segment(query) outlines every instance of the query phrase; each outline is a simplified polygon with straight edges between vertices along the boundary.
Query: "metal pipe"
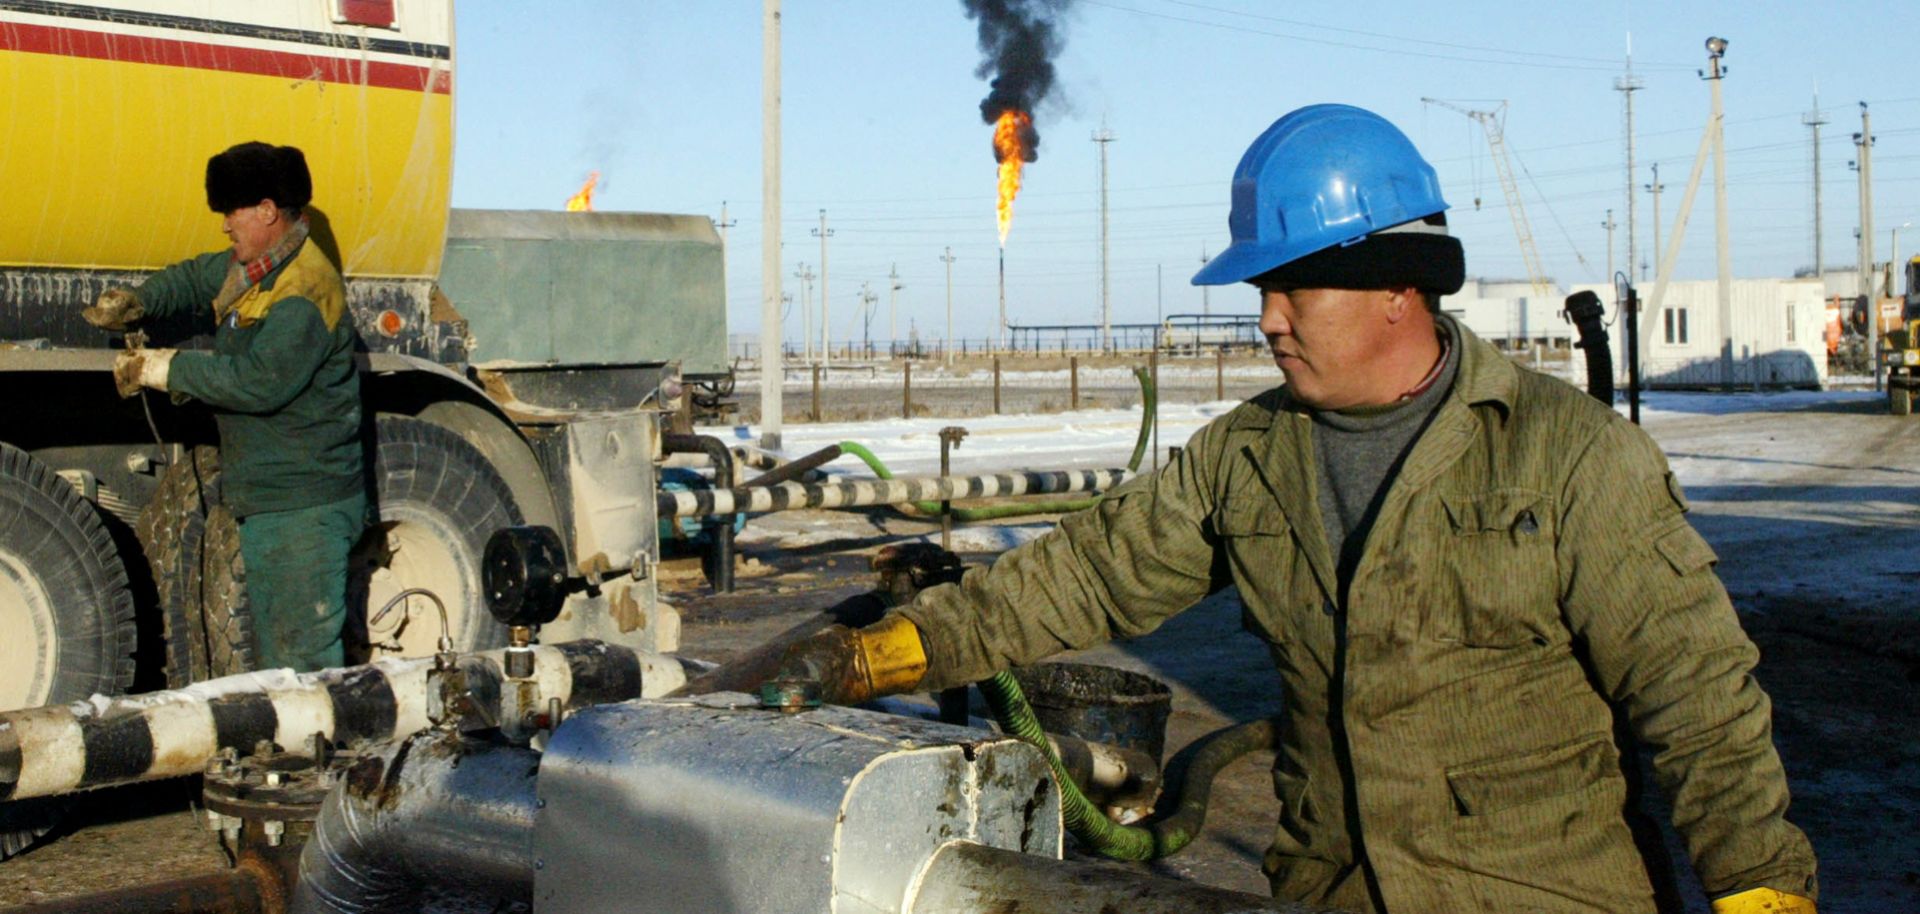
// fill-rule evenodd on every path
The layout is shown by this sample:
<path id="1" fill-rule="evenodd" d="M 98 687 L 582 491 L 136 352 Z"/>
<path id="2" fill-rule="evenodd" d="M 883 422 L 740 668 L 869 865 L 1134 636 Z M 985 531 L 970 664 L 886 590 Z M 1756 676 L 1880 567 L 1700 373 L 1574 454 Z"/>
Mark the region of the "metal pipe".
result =
<path id="1" fill-rule="evenodd" d="M 725 443 L 713 436 L 666 433 L 661 436 L 663 453 L 702 453 L 708 456 L 713 466 L 715 488 L 731 488 L 735 483 L 732 454 Z M 710 554 L 710 582 L 717 593 L 731 593 L 734 589 L 734 512 L 728 511 L 713 527 L 712 548 Z"/>
<path id="2" fill-rule="evenodd" d="M 1260 911 L 1287 914 L 1335 914 L 1329 909 L 1300 905 L 1089 861 L 1052 859 L 965 842 L 954 842 L 938 850 L 915 883 L 916 889 L 903 911 L 907 914 L 981 914 L 1016 910 L 1026 914 L 1096 914 L 1113 911 L 1146 914 L 1249 914 Z"/>
<path id="3" fill-rule="evenodd" d="M 855 595 L 792 626 L 763 643 L 720 666 L 694 676 L 668 695 L 699 695 L 717 692 L 751 692 L 777 675 L 789 648 L 831 625 L 839 624 L 857 628 L 877 621 L 887 610 L 887 603 L 874 592 Z"/>
<path id="4" fill-rule="evenodd" d="M 248 673 L 198 683 L 182 689 L 0 713 L 0 800 L 16 800 L 199 773 L 222 748 L 249 755 L 261 741 L 270 741 L 295 754 L 306 753 L 316 732 L 335 743 L 401 737 L 429 726 L 428 674 L 431 659 L 381 660 L 371 664 L 296 675 L 285 669 Z M 542 694 L 569 708 L 662 694 L 683 684 L 686 675 L 677 659 L 587 639 L 534 649 Z M 502 650 L 463 655 L 457 661 L 473 693 L 499 697 L 504 676 Z"/>
<path id="5" fill-rule="evenodd" d="M 491 905 L 531 904 L 534 873 L 534 825 L 539 754 L 531 749 L 480 742 L 437 731 L 425 731 L 355 763 L 326 800 L 302 854 L 300 881 L 291 896 L 290 910 L 296 914 L 364 914 L 419 910 L 426 897 L 483 899 Z"/>
<path id="6" fill-rule="evenodd" d="M 1093 470 L 1033 471 L 964 477 L 928 477 L 885 480 L 854 480 L 813 484 L 787 482 L 772 486 L 659 493 L 657 509 L 661 517 L 731 515 L 737 513 L 766 513 L 807 508 L 838 508 L 994 497 L 1104 491 L 1124 483 L 1135 475 L 1132 471 L 1117 469 Z"/>
<path id="7" fill-rule="evenodd" d="M 736 465 L 764 471 L 773 469 L 788 462 L 777 455 L 759 448 L 742 445 L 735 445 L 730 450 L 734 458 Z"/>
<path id="8" fill-rule="evenodd" d="M 836 459 L 844 453 L 839 445 L 835 444 L 787 462 L 768 468 L 766 472 L 743 483 L 743 487 L 758 487 L 774 485 L 779 483 L 799 480 L 807 473 Z"/>

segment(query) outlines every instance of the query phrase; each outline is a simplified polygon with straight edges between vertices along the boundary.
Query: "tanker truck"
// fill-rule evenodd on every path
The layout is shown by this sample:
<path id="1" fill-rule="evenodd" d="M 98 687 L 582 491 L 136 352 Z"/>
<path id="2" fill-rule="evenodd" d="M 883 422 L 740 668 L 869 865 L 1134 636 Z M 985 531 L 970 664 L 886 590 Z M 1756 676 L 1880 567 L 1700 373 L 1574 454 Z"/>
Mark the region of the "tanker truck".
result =
<path id="1" fill-rule="evenodd" d="M 238 142 L 257 140 L 304 149 L 313 177 L 312 236 L 345 276 L 359 346 L 373 523 L 353 555 L 350 658 L 429 655 L 444 635 L 459 652 L 497 647 L 503 630 L 476 617 L 485 538 L 499 527 L 537 524 L 561 533 L 570 596 L 547 638 L 591 638 L 654 652 L 677 648 L 678 616 L 658 600 L 654 477 L 664 426 L 682 421 L 687 376 L 725 373 L 726 343 L 721 242 L 709 218 L 682 215 L 451 210 L 454 50 L 451 0 L 151 0 L 115 4 L 0 1 L 0 111 L 10 132 L 0 166 L 0 519 L 0 710 L 203 680 L 248 669 L 253 637 L 235 520 L 222 504 L 219 444 L 207 408 L 151 391 L 121 400 L 109 372 L 123 335 L 92 328 L 78 314 L 103 291 L 227 243 L 201 192 L 206 158 Z M 149 326 L 153 344 L 203 349 L 211 341 L 191 326 Z M 398 599 L 418 587 L 440 596 L 444 620 L 423 600 Z M 371 621 L 364 610 L 398 602 L 399 609 Z"/>

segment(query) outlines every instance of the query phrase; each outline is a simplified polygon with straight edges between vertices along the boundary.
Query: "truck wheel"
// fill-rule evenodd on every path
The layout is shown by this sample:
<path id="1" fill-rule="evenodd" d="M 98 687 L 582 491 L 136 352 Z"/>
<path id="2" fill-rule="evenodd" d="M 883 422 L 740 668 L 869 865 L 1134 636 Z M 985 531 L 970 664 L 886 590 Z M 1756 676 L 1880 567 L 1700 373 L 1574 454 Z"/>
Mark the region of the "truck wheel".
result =
<path id="1" fill-rule="evenodd" d="M 189 452 L 186 459 L 165 471 L 156 494 L 140 517 L 136 532 L 147 554 L 164 622 L 166 669 L 169 688 L 180 688 L 193 682 L 247 671 L 253 668 L 252 612 L 245 596 L 245 575 L 238 544 L 238 525 L 221 498 L 221 465 L 217 448 L 202 445 Z"/>
<path id="2" fill-rule="evenodd" d="M 125 568 L 110 533 L 92 506 L 42 463 L 12 446 L 0 444 L 0 633 L 0 708 L 15 709 L 81 699 L 95 693 L 115 694 L 125 690 L 133 681 L 136 636 L 133 597 Z M 53 826 L 60 806 L 53 802 L 0 804 L 0 860 L 15 854 Z"/>
<path id="3" fill-rule="evenodd" d="M 1889 384 L 1888 390 L 1890 414 L 1896 416 L 1907 416 L 1912 414 L 1913 389 L 1906 387 Z"/>
<path id="4" fill-rule="evenodd" d="M 117 694 L 129 686 L 133 680 L 135 635 L 134 602 L 127 575 L 111 535 L 93 507 L 41 462 L 13 447 L 0 443 L 0 558 L 0 654 L 0 708 L 17 709 L 82 698 L 94 693 Z"/>
<path id="5" fill-rule="evenodd" d="M 505 481 L 477 448 L 442 426 L 407 417 L 384 415 L 377 418 L 374 465 L 376 522 L 357 547 L 349 578 L 350 638 L 357 626 L 370 656 L 427 656 L 434 652 L 442 624 L 432 601 L 417 597 L 408 598 L 379 620 L 371 618 L 404 590 L 421 587 L 441 598 L 447 614 L 447 628 L 456 651 L 480 650 L 504 644 L 506 632 L 484 610 L 481 571 L 485 543 L 494 530 L 524 522 Z"/>

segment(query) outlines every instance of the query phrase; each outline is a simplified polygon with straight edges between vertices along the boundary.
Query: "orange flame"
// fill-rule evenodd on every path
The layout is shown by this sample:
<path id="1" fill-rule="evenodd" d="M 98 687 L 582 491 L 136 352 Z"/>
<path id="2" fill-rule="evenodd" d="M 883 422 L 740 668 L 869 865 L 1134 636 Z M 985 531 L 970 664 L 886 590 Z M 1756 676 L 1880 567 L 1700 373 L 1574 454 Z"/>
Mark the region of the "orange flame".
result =
<path id="1" fill-rule="evenodd" d="M 592 199 L 594 189 L 600 176 L 598 171 L 590 173 L 580 190 L 566 201 L 565 210 L 570 212 L 593 211 Z"/>
<path id="2" fill-rule="evenodd" d="M 1023 111 L 1009 109 L 1001 113 L 994 126 L 993 145 L 998 163 L 998 171 L 996 215 L 1000 244 L 1004 248 L 1010 227 L 1013 201 L 1020 189 L 1022 169 L 1029 153 L 1024 146 L 1025 138 L 1031 130 L 1031 115 Z"/>

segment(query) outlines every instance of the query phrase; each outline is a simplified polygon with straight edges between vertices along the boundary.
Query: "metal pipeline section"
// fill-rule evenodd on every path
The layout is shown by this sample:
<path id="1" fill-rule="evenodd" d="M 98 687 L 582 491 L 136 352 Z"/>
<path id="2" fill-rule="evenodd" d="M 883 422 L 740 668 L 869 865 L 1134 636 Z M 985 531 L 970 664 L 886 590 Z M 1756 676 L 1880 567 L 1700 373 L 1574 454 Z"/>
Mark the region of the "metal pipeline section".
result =
<path id="1" fill-rule="evenodd" d="M 834 444 L 792 460 L 767 468 L 766 472 L 744 483 L 744 487 L 767 486 L 790 481 L 799 481 L 808 473 L 842 456 L 844 451 L 840 445 Z"/>
<path id="2" fill-rule="evenodd" d="M 394 660 L 296 675 L 285 669 L 235 675 L 173 690 L 0 713 L 0 800 L 16 800 L 199 773 L 223 748 L 249 755 L 261 741 L 269 741 L 296 755 L 308 752 L 315 733 L 336 744 L 388 740 L 428 727 L 430 658 Z M 533 648 L 541 693 L 571 708 L 664 694 L 682 686 L 687 675 L 677 659 L 587 639 Z M 503 650 L 463 655 L 456 662 L 474 696 L 499 700 L 505 678 Z"/>
<path id="3" fill-rule="evenodd" d="M 712 463 L 715 489 L 730 488 L 734 486 L 733 455 L 724 442 L 712 436 L 668 433 L 661 436 L 663 453 L 704 453 Z M 712 526 L 713 543 L 710 555 L 711 569 L 710 579 L 715 592 L 728 593 L 734 591 L 734 535 L 732 514 L 739 512 L 718 512 L 728 515 Z"/>
<path id="4" fill-rule="evenodd" d="M 1093 862 L 1051 859 L 957 841 L 938 851 L 916 882 L 916 891 L 904 910 L 905 914 L 990 914 L 1014 910 L 1027 914 L 1091 914 L 1118 911 L 1140 914 L 1339 914 L 1331 909 L 1300 905 Z"/>
<path id="5" fill-rule="evenodd" d="M 419 911 L 426 899 L 473 898 L 495 911 L 510 903 L 531 904 L 535 869 L 534 826 L 538 805 L 535 787 L 541 754 L 527 748 L 485 743 L 440 731 L 426 731 L 355 763 L 323 804 L 312 835 L 302 853 L 299 883 L 294 887 L 289 909 L 296 914 L 364 914 Z"/>
<path id="6" fill-rule="evenodd" d="M 803 911 L 830 897 L 863 899 L 863 910 L 988 911 L 1015 885 L 1024 893 L 1059 881 L 1057 809 L 1040 759 L 1003 737 L 975 737 L 935 724 L 908 724 L 878 714 L 831 709 L 795 716 L 727 703 L 631 703 L 603 706 L 569 719 L 553 736 L 545 753 L 428 730 L 355 763 L 325 801 L 304 850 L 289 909 L 297 914 L 367 914 L 419 910 L 422 900 L 456 901 L 494 910 L 534 898 L 556 911 L 606 910 L 614 897 L 628 910 L 762 911 L 775 899 Z M 1121 906 L 1127 910 L 1255 911 L 1239 902 L 1258 899 L 1144 874 L 1102 873 L 1104 887 L 1069 890 L 1056 885 L 1019 910 L 1093 914 L 1124 898 L 1151 899 L 1165 907 Z M 976 842 L 1009 848 L 991 856 L 953 850 Z M 775 797 L 786 806 L 767 816 L 766 804 Z"/>
<path id="7" fill-rule="evenodd" d="M 1135 472 L 1119 469 L 1038 471 L 959 477 L 925 477 L 884 480 L 854 480 L 809 484 L 786 482 L 775 485 L 687 492 L 661 492 L 656 509 L 661 517 L 730 515 L 738 513 L 764 513 L 811 508 L 839 508 L 904 504 L 909 502 L 1106 491 L 1134 478 Z"/>

